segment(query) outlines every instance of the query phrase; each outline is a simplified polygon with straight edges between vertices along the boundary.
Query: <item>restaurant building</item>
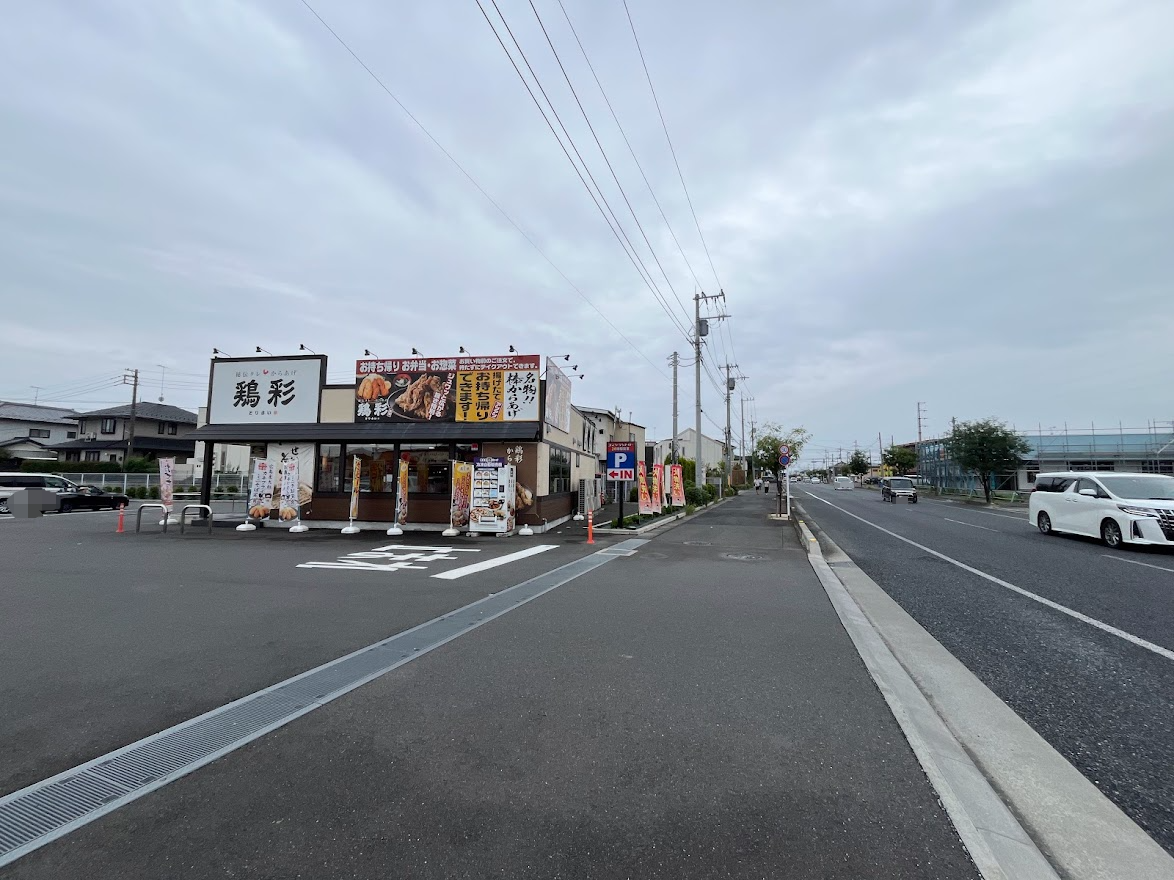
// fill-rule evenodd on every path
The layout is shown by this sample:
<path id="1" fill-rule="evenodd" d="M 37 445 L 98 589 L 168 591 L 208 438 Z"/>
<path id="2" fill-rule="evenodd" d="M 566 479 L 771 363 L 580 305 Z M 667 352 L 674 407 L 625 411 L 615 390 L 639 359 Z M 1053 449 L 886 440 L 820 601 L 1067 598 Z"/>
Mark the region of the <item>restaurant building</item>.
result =
<path id="1" fill-rule="evenodd" d="M 598 494 L 596 455 L 583 447 L 588 433 L 582 414 L 571 405 L 571 381 L 551 360 L 535 355 L 510 355 L 391 359 L 369 358 L 356 361 L 354 381 L 342 384 L 327 383 L 327 357 L 318 355 L 242 359 L 214 358 L 211 364 L 208 403 L 192 439 L 203 441 L 202 503 L 209 503 L 218 444 L 248 445 L 252 460 L 268 460 L 276 470 L 296 458 L 301 521 L 307 525 L 328 527 L 349 521 L 355 464 L 360 472 L 356 526 L 385 529 L 397 517 L 397 501 L 406 508 L 405 529 L 444 529 L 454 516 L 453 467 L 489 459 L 514 467 L 516 477 L 511 524 L 541 530 L 566 520 L 579 508 L 581 490 L 591 499 Z M 284 524 L 275 491 L 268 524 Z"/>

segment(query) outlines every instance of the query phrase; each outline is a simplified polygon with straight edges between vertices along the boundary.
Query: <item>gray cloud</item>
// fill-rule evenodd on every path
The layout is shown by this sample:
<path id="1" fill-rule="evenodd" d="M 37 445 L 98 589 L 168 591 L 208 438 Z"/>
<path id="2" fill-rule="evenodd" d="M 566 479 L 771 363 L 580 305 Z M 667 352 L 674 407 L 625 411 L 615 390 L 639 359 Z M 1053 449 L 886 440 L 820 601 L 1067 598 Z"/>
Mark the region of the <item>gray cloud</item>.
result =
<path id="1" fill-rule="evenodd" d="M 460 345 L 571 354 L 588 376 L 575 387 L 578 402 L 623 408 L 667 435 L 670 408 L 667 355 L 688 345 L 633 269 L 552 138 L 473 4 L 316 3 L 316 8 L 557 265 L 649 358 L 636 354 L 427 139 L 302 6 L 273 0 L 82 4 L 46 1 L 12 8 L 0 37 L 0 104 L 0 245 L 6 320 L 0 331 L 0 396 L 21 398 L 48 376 L 68 380 L 51 356 L 68 347 L 71 373 L 88 378 L 164 363 L 175 373 L 203 374 L 210 349 L 293 351 L 301 341 L 332 356 L 331 374 L 345 374 L 360 351 L 450 353 Z M 1160 0 L 1105 2 L 825 4 L 746 2 L 732 7 L 653 1 L 631 4 L 674 142 L 734 318 L 708 345 L 712 365 L 737 358 L 758 418 L 804 424 L 828 445 L 915 434 L 915 401 L 929 401 L 932 428 L 991 413 L 1023 425 L 1086 421 L 1140 423 L 1164 416 L 1174 301 L 1170 294 L 1174 59 L 1162 43 L 1174 24 L 1174 8 Z M 661 278 L 565 86 L 527 3 L 500 5 L 678 320 L 687 323 L 695 282 L 645 188 L 554 2 L 537 3 L 571 77 L 684 308 Z M 688 210 L 619 3 L 567 2 L 567 8 L 702 286 L 717 288 Z M 200 392 L 177 384 L 168 401 L 197 406 Z M 706 380 L 705 411 L 720 422 L 725 408 Z M 683 370 L 683 423 L 691 425 L 692 378 Z"/>

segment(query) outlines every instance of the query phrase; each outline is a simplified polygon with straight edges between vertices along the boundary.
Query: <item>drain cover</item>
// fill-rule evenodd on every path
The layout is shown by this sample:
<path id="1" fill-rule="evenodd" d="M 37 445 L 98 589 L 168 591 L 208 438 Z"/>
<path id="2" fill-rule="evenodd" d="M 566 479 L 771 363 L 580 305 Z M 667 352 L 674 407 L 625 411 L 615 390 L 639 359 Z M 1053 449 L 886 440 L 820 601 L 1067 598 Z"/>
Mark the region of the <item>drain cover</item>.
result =
<path id="1" fill-rule="evenodd" d="M 754 561 L 764 559 L 765 557 L 759 555 L 749 554 L 736 554 L 728 553 L 723 555 L 724 558 L 737 561 Z"/>

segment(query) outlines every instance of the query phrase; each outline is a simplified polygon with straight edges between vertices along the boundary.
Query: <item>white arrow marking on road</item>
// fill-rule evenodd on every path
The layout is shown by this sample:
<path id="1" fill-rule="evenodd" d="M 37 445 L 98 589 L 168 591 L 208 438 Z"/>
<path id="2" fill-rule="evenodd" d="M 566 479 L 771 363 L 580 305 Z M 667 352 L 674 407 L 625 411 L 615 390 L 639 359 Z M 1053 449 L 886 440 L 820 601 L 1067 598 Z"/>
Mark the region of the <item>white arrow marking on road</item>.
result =
<path id="1" fill-rule="evenodd" d="M 812 497 L 857 520 L 897 539 L 980 577 L 1023 596 L 1164 657 L 1174 661 L 1174 652 L 1074 610 L 982 571 L 865 519 L 810 492 L 805 493 Z"/>
<path id="2" fill-rule="evenodd" d="M 998 532 L 998 529 L 993 529 L 979 525 L 951 519 L 943 517 L 944 520 L 948 522 L 964 525 L 980 529 L 994 532 Z"/>
<path id="3" fill-rule="evenodd" d="M 531 556 L 555 549 L 558 545 L 537 545 L 531 548 L 440 573 L 430 576 L 434 578 L 452 580 L 483 571 Z"/>

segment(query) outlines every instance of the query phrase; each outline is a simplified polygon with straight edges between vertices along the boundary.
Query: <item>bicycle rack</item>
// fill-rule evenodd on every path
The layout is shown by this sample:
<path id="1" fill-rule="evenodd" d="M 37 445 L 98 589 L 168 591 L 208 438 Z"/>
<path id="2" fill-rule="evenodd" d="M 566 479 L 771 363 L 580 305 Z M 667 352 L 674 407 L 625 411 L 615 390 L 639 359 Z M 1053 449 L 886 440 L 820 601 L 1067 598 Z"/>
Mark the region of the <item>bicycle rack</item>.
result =
<path id="1" fill-rule="evenodd" d="M 185 528 L 187 521 L 186 516 L 189 510 L 202 510 L 207 512 L 207 525 L 208 533 L 212 535 L 213 527 L 213 512 L 210 505 L 199 504 L 185 505 L 181 510 L 179 521 L 181 535 L 185 533 Z"/>
<path id="2" fill-rule="evenodd" d="M 141 529 L 141 523 L 143 512 L 148 509 L 159 509 L 163 511 L 162 530 L 166 534 L 168 519 L 168 511 L 166 506 L 160 503 L 145 503 L 140 506 L 136 513 L 135 533 L 139 533 Z"/>

